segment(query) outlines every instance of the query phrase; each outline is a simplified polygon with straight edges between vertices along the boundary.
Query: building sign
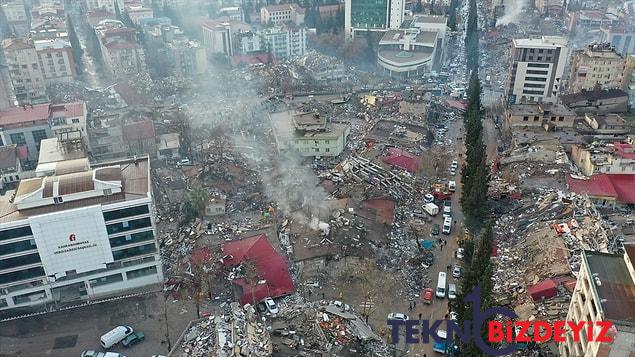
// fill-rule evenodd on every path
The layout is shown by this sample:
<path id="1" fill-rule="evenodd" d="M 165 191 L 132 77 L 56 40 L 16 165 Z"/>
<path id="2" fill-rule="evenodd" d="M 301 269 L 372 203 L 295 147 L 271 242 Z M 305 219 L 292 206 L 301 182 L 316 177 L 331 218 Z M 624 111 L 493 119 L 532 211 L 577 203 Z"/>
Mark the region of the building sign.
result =
<path id="1" fill-rule="evenodd" d="M 102 212 L 100 206 L 93 206 L 53 213 L 29 218 L 31 227 L 46 274 L 59 277 L 64 276 L 67 271 L 73 271 L 80 273 L 104 268 L 105 264 L 114 262 Z"/>

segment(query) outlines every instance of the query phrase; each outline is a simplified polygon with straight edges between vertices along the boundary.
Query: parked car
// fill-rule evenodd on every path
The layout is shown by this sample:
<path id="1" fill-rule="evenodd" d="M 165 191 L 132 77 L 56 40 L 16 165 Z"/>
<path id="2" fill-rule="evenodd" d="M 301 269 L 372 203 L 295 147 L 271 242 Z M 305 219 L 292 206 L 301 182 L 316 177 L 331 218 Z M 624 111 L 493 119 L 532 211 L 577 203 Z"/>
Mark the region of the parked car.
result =
<path id="1" fill-rule="evenodd" d="M 461 269 L 461 267 L 457 265 L 456 264 L 453 268 L 452 272 L 452 276 L 455 278 L 460 278 L 462 274 Z"/>
<path id="2" fill-rule="evenodd" d="M 438 223 L 437 225 L 436 223 L 432 225 L 431 232 L 432 235 L 439 235 L 440 231 L 440 227 Z"/>
<path id="3" fill-rule="evenodd" d="M 398 312 L 396 313 L 390 313 L 388 316 L 388 320 L 398 320 L 405 321 L 409 319 L 410 318 L 406 315 L 402 313 L 398 313 Z"/>
<path id="4" fill-rule="evenodd" d="M 457 169 L 458 167 L 458 162 L 457 160 L 453 160 L 451 164 L 451 168 Z"/>
<path id="5" fill-rule="evenodd" d="M 424 303 L 428 304 L 432 304 L 433 296 L 434 293 L 432 289 L 430 288 L 425 288 L 422 293 L 422 299 Z"/>
<path id="6" fill-rule="evenodd" d="M 264 301 L 266 307 L 268 312 L 273 315 L 277 314 L 279 311 L 278 307 L 274 300 L 271 298 L 266 298 Z"/>
<path id="7" fill-rule="evenodd" d="M 452 204 L 451 200 L 448 199 L 443 201 L 443 212 L 444 216 L 449 215 L 451 214 L 452 208 Z"/>
<path id="8" fill-rule="evenodd" d="M 423 266 L 427 268 L 433 265 L 434 261 L 434 254 L 431 252 L 427 252 L 423 259 Z"/>
<path id="9" fill-rule="evenodd" d="M 450 180 L 448 184 L 448 188 L 450 192 L 452 192 L 456 191 L 456 181 L 452 180 Z"/>
<path id="10" fill-rule="evenodd" d="M 456 285 L 451 283 L 449 284 L 448 285 L 448 297 L 451 301 L 452 300 L 456 299 Z"/>
<path id="11" fill-rule="evenodd" d="M 464 257 L 465 252 L 464 248 L 458 248 L 455 255 L 457 259 L 462 260 Z"/>
<path id="12" fill-rule="evenodd" d="M 114 352 L 101 352 L 90 350 L 86 351 L 82 351 L 81 357 L 127 357 L 122 354 Z"/>
<path id="13" fill-rule="evenodd" d="M 427 203 L 432 203 L 434 201 L 434 197 L 433 195 L 428 193 L 429 194 L 425 194 L 424 198 L 424 202 Z"/>
<path id="14" fill-rule="evenodd" d="M 457 171 L 457 169 L 455 168 L 451 168 L 450 170 L 450 174 L 451 176 L 455 176 Z"/>
<path id="15" fill-rule="evenodd" d="M 117 344 L 121 341 L 128 336 L 134 332 L 133 328 L 129 326 L 118 326 L 113 329 L 109 331 L 105 334 L 101 336 L 100 341 L 103 348 L 107 349 Z"/>
<path id="16" fill-rule="evenodd" d="M 458 313 L 454 311 L 451 311 L 449 314 L 449 319 L 452 321 L 456 321 L 458 318 Z"/>
<path id="17" fill-rule="evenodd" d="M 130 347 L 135 344 L 144 340 L 146 338 L 145 337 L 144 333 L 139 331 L 135 331 L 124 339 L 121 344 L 125 347 Z"/>

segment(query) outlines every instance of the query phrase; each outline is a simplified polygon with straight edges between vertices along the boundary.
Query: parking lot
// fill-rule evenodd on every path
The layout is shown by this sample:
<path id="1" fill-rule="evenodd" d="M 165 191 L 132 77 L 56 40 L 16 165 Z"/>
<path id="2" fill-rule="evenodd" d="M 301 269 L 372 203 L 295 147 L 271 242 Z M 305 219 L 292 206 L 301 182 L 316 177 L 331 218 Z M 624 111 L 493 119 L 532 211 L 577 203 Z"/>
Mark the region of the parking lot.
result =
<path id="1" fill-rule="evenodd" d="M 147 357 L 157 354 L 167 355 L 168 349 L 168 340 L 173 344 L 190 321 L 196 317 L 196 309 L 193 303 L 181 301 L 174 303 L 170 300 L 165 304 L 162 293 L 154 293 L 145 295 L 103 303 L 61 312 L 51 313 L 30 318 L 0 323 L 0 357 L 27 356 L 57 356 L 61 357 L 78 356 L 85 350 L 102 351 L 99 341 L 101 335 L 118 325 L 126 325 L 145 334 L 145 340 L 129 348 L 125 348 L 119 344 L 108 350 L 121 353 L 128 357 Z M 169 324 L 166 325 L 165 314 L 167 313 Z M 166 337 L 166 327 L 170 332 Z"/>

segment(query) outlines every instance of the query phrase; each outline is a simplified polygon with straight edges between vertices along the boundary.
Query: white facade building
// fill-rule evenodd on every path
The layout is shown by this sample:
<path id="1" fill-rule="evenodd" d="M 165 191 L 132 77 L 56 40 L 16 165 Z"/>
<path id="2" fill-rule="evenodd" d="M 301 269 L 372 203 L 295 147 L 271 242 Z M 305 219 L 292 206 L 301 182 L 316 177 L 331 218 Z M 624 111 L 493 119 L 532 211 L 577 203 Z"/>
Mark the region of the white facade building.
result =
<path id="1" fill-rule="evenodd" d="M 60 39 L 55 40 L 44 40 L 34 41 L 34 43 L 44 78 L 47 83 L 62 82 L 71 82 L 75 74 L 75 66 L 72 55 L 72 51 L 70 43 Z"/>
<path id="2" fill-rule="evenodd" d="M 0 221 L 0 310 L 34 307 L 45 303 L 60 307 L 66 304 L 75 304 L 84 300 L 121 294 L 127 290 L 163 283 L 163 275 L 156 235 L 153 212 L 148 158 L 144 157 L 89 167 L 87 158 L 57 162 L 54 175 L 24 180 L 20 183 L 13 202 L 1 200 L 0 205 L 4 213 Z"/>
<path id="3" fill-rule="evenodd" d="M 307 51 L 306 46 L 306 28 L 302 27 L 296 27 L 289 26 L 285 27 L 279 27 L 267 28 L 261 32 L 266 49 L 277 59 L 293 57 L 299 57 L 305 55 Z"/>
<path id="4" fill-rule="evenodd" d="M 46 92 L 46 86 L 35 47 L 32 41 L 22 38 L 12 38 L 3 40 L 2 44 L 9 73 L 13 86 L 15 97 L 19 104 L 33 104 L 46 102 L 48 99 Z"/>
<path id="5" fill-rule="evenodd" d="M 270 5 L 261 8 L 260 13 L 261 24 L 268 24 L 281 25 L 290 22 L 298 26 L 304 25 L 305 10 L 296 4 L 282 4 L 278 5 Z"/>
<path id="6" fill-rule="evenodd" d="M 511 53 L 512 63 L 507 94 L 509 104 L 515 104 L 531 102 L 556 102 L 556 97 L 563 87 L 563 75 L 569 54 L 566 38 L 554 36 L 544 36 L 540 39 L 514 39 Z"/>
<path id="7" fill-rule="evenodd" d="M 30 28 L 29 19 L 27 15 L 23 1 L 9 1 L 0 5 L 3 12 L 7 21 L 7 24 L 14 36 L 18 36 L 19 37 L 28 35 Z"/>

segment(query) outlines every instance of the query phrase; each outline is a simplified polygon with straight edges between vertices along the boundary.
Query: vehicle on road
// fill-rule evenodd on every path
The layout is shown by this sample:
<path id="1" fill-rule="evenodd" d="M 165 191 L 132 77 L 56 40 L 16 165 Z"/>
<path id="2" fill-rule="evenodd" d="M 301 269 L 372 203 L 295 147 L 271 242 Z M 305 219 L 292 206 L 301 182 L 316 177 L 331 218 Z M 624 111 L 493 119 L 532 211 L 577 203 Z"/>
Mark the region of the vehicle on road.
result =
<path id="1" fill-rule="evenodd" d="M 465 252 L 464 248 L 458 248 L 455 254 L 456 258 L 460 260 L 462 260 L 464 257 Z"/>
<path id="2" fill-rule="evenodd" d="M 456 285 L 451 283 L 449 284 L 448 285 L 448 299 L 452 300 L 456 299 Z"/>
<path id="3" fill-rule="evenodd" d="M 124 339 L 121 344 L 125 347 L 131 347 L 131 346 L 144 340 L 146 338 L 145 337 L 144 333 L 139 331 L 135 331 Z"/>
<path id="4" fill-rule="evenodd" d="M 451 200 L 446 200 L 444 201 L 443 202 L 443 210 L 444 216 L 446 215 L 450 215 L 452 211 L 452 204 Z"/>
<path id="5" fill-rule="evenodd" d="M 438 214 L 439 212 L 439 208 L 436 204 L 432 203 L 428 203 L 424 205 L 423 208 L 429 215 L 434 216 Z"/>
<path id="6" fill-rule="evenodd" d="M 446 216 L 444 219 L 442 233 L 448 235 L 452 232 L 451 231 L 452 218 Z"/>
<path id="7" fill-rule="evenodd" d="M 436 292 L 436 296 L 439 298 L 445 298 L 446 292 L 446 273 L 444 272 L 439 272 L 438 277 Z"/>
<path id="8" fill-rule="evenodd" d="M 453 160 L 451 164 L 451 168 L 457 169 L 458 167 L 458 162 L 457 160 Z"/>
<path id="9" fill-rule="evenodd" d="M 422 293 L 422 299 L 424 303 L 428 304 L 432 304 L 433 296 L 433 290 L 430 288 L 425 288 Z"/>
<path id="10" fill-rule="evenodd" d="M 103 348 L 107 349 L 117 344 L 135 331 L 129 326 L 118 326 L 101 336 L 100 341 Z"/>
<path id="11" fill-rule="evenodd" d="M 424 198 L 424 202 L 427 203 L 433 203 L 434 199 L 434 196 L 431 194 L 425 194 Z"/>
<path id="12" fill-rule="evenodd" d="M 432 235 L 439 235 L 440 233 L 440 228 L 439 224 L 436 224 L 436 223 L 432 225 L 431 232 Z"/>
<path id="13" fill-rule="evenodd" d="M 81 355 L 81 357 L 127 357 L 122 354 L 114 352 L 102 352 L 91 350 L 87 350 L 89 351 L 83 351 Z"/>
<path id="14" fill-rule="evenodd" d="M 450 171 L 450 176 L 455 176 L 457 172 L 457 169 L 455 168 L 451 168 Z"/>
<path id="15" fill-rule="evenodd" d="M 277 305 L 273 299 L 269 297 L 264 300 L 264 302 L 268 312 L 273 315 L 277 314 L 279 311 L 279 309 Z"/>
<path id="16" fill-rule="evenodd" d="M 433 351 L 440 353 L 446 353 L 447 345 L 446 338 L 447 340 L 447 332 L 444 330 L 437 330 L 437 335 L 441 340 L 442 338 L 443 342 L 435 342 L 433 346 Z"/>
<path id="17" fill-rule="evenodd" d="M 456 191 L 456 181 L 452 180 L 450 180 L 448 184 L 448 187 L 449 191 L 454 192 Z"/>
<path id="18" fill-rule="evenodd" d="M 460 278 L 462 274 L 461 267 L 457 265 L 456 264 L 453 268 L 452 272 L 452 276 L 455 278 Z"/>
<path id="19" fill-rule="evenodd" d="M 458 318 L 458 313 L 454 311 L 451 311 L 449 314 L 449 320 L 454 321 L 456 321 Z"/>
<path id="20" fill-rule="evenodd" d="M 396 313 L 390 313 L 388 316 L 388 320 L 398 320 L 405 321 L 409 319 L 410 318 L 406 315 L 402 313 L 398 313 L 398 312 Z"/>

